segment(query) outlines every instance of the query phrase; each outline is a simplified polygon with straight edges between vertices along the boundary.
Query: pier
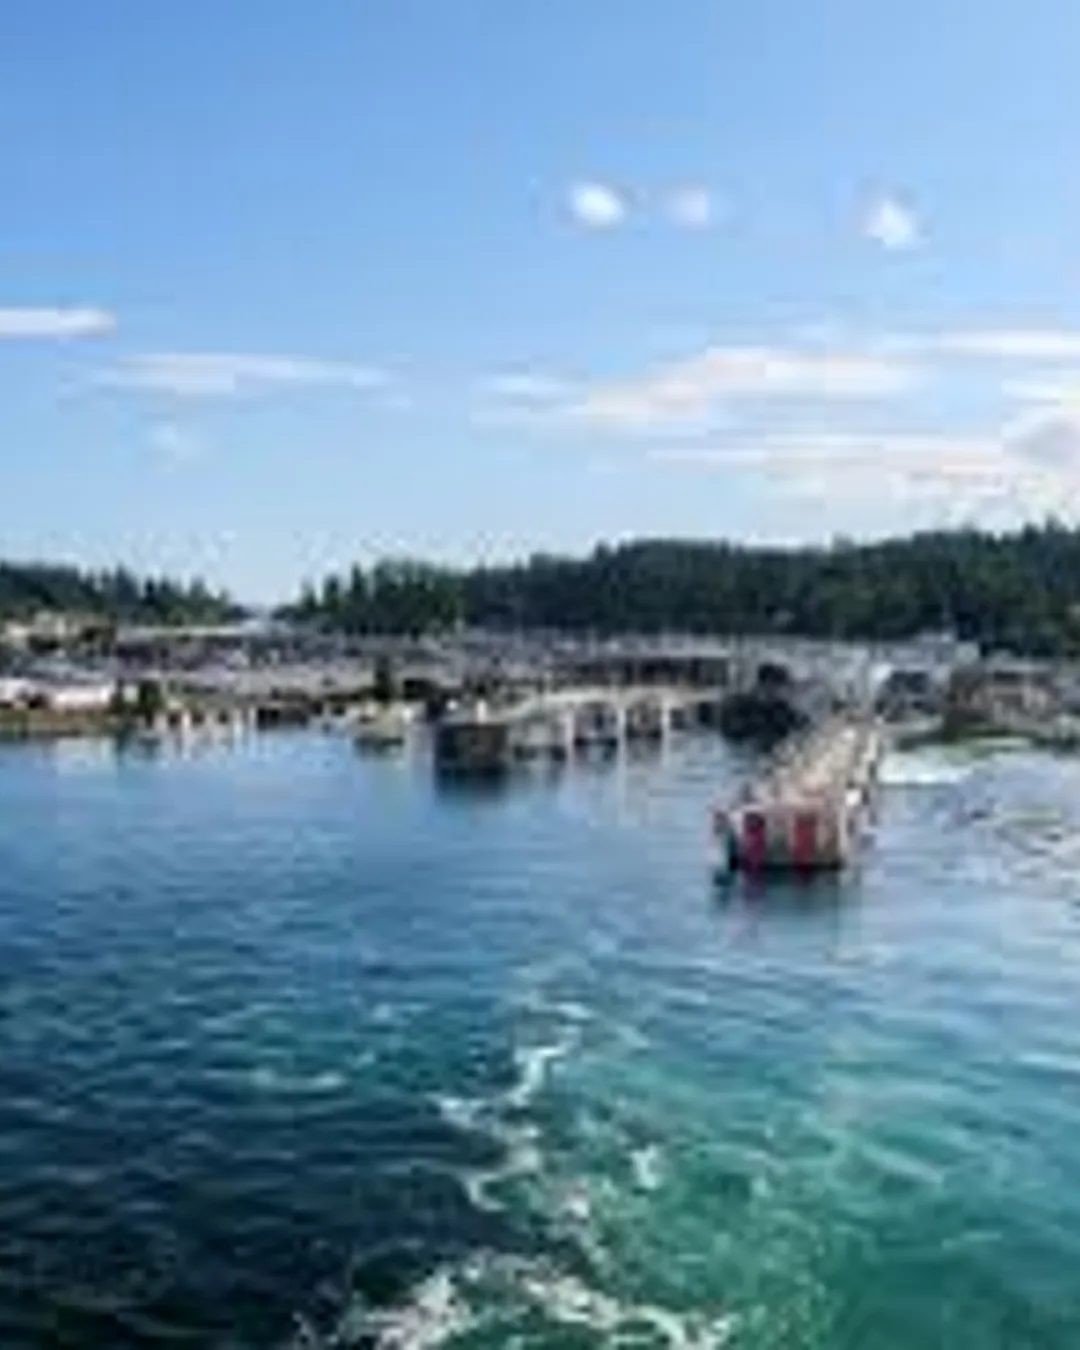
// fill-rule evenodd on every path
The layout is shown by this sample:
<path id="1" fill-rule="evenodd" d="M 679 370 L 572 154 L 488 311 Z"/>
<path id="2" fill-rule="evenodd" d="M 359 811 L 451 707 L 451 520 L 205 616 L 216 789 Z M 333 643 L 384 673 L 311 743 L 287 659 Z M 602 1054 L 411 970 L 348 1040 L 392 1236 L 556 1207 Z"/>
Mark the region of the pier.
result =
<path id="1" fill-rule="evenodd" d="M 881 731 L 872 720 L 833 718 L 803 739 L 788 741 L 761 778 L 750 784 L 732 809 L 717 811 L 713 826 L 724 854 L 723 865 L 727 871 L 757 874 L 788 871 L 811 872 L 839 870 L 853 860 L 861 838 L 884 747 Z"/>
<path id="2" fill-rule="evenodd" d="M 633 743 L 662 744 L 676 730 L 710 720 L 719 705 L 721 694 L 702 690 L 673 690 L 649 687 L 633 689 L 585 688 L 547 692 L 506 705 L 475 704 L 446 716 L 435 731 L 435 753 L 438 766 L 465 771 L 501 772 L 522 761 L 543 759 L 562 762 L 578 754 L 600 753 L 617 754 Z"/>

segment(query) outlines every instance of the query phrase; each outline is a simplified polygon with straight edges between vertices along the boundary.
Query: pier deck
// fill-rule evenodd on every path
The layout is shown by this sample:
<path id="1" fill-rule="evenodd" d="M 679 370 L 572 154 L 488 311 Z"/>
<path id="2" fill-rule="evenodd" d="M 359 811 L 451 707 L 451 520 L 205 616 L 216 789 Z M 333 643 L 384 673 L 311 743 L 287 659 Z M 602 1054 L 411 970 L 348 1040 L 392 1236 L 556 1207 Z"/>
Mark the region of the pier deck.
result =
<path id="1" fill-rule="evenodd" d="M 856 850 L 883 748 L 882 732 L 872 721 L 831 719 L 804 739 L 786 746 L 761 778 L 747 787 L 742 798 L 733 809 L 716 813 L 716 832 L 724 851 L 724 863 L 729 870 L 751 872 L 836 870 L 848 864 Z"/>

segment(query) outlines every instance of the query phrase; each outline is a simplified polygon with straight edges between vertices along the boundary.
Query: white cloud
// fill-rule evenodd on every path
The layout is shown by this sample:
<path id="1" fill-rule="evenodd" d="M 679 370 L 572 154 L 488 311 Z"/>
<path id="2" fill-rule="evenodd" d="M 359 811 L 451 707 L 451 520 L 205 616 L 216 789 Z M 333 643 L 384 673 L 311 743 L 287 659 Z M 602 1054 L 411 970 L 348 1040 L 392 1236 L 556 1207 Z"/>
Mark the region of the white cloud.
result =
<path id="1" fill-rule="evenodd" d="M 152 450 L 171 466 L 180 466 L 201 457 L 204 447 L 200 439 L 187 429 L 175 423 L 166 422 L 158 424 L 151 428 L 149 440 Z"/>
<path id="2" fill-rule="evenodd" d="M 1072 330 L 1021 329 L 1005 330 L 987 329 L 946 333 L 921 340 L 923 347 L 958 356 L 1010 360 L 1070 360 L 1080 358 L 1080 331 Z M 916 343 L 920 339 L 908 339 Z"/>
<path id="3" fill-rule="evenodd" d="M 750 399 L 767 400 L 784 399 L 839 400 L 883 398 L 911 388 L 918 380 L 918 372 L 906 365 L 877 356 L 837 351 L 810 351 L 777 347 L 715 347 L 689 359 L 647 372 L 636 380 L 593 386 L 575 408 L 577 415 L 590 423 L 616 430 L 645 430 L 709 422 L 722 403 Z"/>
<path id="4" fill-rule="evenodd" d="M 416 406 L 415 395 L 388 382 L 375 402 L 377 406 L 387 412 L 394 413 L 405 413 L 413 411 Z"/>
<path id="5" fill-rule="evenodd" d="M 768 434 L 752 445 L 735 444 L 712 447 L 679 447 L 657 450 L 650 456 L 655 462 L 680 467 L 727 471 L 754 471 L 779 480 L 808 474 L 834 473 L 849 481 L 852 475 L 868 477 L 935 472 L 949 479 L 980 479 L 999 468 L 999 457 L 987 454 L 987 445 L 977 440 L 946 435 L 896 433 L 863 435 L 851 433 L 820 431 L 803 433 Z"/>
<path id="6" fill-rule="evenodd" d="M 315 386 L 338 386 L 356 389 L 383 389 L 391 381 L 386 372 L 369 367 L 290 356 L 274 356 L 231 353 L 179 352 L 133 355 L 99 377 L 99 384 L 169 395 L 179 398 L 222 397 L 261 392 L 276 388 Z"/>
<path id="7" fill-rule="evenodd" d="M 1080 487 L 1080 410 L 1074 406 L 1053 408 L 1020 417 L 1006 427 L 1003 438 L 1008 451 L 1021 461 L 1036 468 L 1075 478 L 1077 487 Z"/>
<path id="8" fill-rule="evenodd" d="M 479 427 L 495 427 L 528 430 L 541 428 L 554 429 L 568 424 L 573 403 L 575 386 L 567 379 L 541 370 L 524 368 L 494 373 L 476 382 L 469 412 L 470 420 Z"/>
<path id="9" fill-rule="evenodd" d="M 1057 405 L 1080 406 L 1080 378 L 1066 374 L 1056 375 L 1050 374 L 1023 379 L 1007 380 L 1001 385 L 1004 395 L 1020 402 L 1042 405 Z"/>
<path id="10" fill-rule="evenodd" d="M 665 212 L 671 223 L 680 228 L 688 230 L 700 230 L 706 228 L 714 222 L 715 209 L 713 201 L 708 189 L 699 185 L 690 185 L 678 189 L 670 194 L 665 203 Z"/>
<path id="11" fill-rule="evenodd" d="M 624 197 L 612 187 L 596 182 L 581 182 L 570 188 L 569 199 L 570 211 L 577 222 L 586 228 L 596 230 L 608 230 L 622 225 L 627 217 L 627 205 Z"/>
<path id="12" fill-rule="evenodd" d="M 534 404 L 551 404 L 567 397 L 572 389 L 570 383 L 562 378 L 540 371 L 528 370 L 518 370 L 492 375 L 481 383 L 480 393 L 496 400 Z"/>
<path id="13" fill-rule="evenodd" d="M 907 433 L 858 434 L 830 431 L 767 435 L 753 444 L 725 444 L 707 447 L 681 446 L 655 450 L 648 458 L 662 466 L 700 472 L 751 474 L 772 492 L 814 502 L 816 511 L 827 517 L 864 509 L 868 513 L 914 509 L 928 512 L 937 520 L 993 514 L 1019 519 L 1041 513 L 1074 511 L 1080 480 L 1080 417 L 1011 422 L 989 434 Z"/>
<path id="14" fill-rule="evenodd" d="M 116 326 L 115 316 L 109 312 L 98 308 L 79 307 L 63 308 L 48 307 L 44 308 L 0 308 L 0 340 L 33 339 L 60 340 L 101 336 L 112 332 Z"/>
<path id="15" fill-rule="evenodd" d="M 894 196 L 883 196 L 871 204 L 864 221 L 863 230 L 865 236 L 889 251 L 903 251 L 912 249 L 922 244 L 922 228 L 919 220 L 913 209 Z"/>

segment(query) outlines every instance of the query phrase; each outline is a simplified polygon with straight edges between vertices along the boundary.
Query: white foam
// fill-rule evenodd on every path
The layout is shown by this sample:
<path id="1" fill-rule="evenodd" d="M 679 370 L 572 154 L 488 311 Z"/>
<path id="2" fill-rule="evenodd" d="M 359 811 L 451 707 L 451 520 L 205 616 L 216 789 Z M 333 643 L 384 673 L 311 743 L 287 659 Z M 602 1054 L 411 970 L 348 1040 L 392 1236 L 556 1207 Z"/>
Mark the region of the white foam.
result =
<path id="1" fill-rule="evenodd" d="M 651 1044 L 648 1035 L 637 1026 L 627 1022 L 616 1024 L 614 1029 L 616 1037 L 624 1048 L 634 1053 L 648 1049 Z"/>
<path id="2" fill-rule="evenodd" d="M 573 1276 L 532 1276 L 523 1281 L 523 1291 L 531 1298 L 546 1317 L 562 1326 L 585 1327 L 609 1338 L 634 1325 L 650 1327 L 662 1337 L 671 1350 L 718 1350 L 730 1337 L 732 1326 L 730 1318 L 714 1319 L 691 1315 L 682 1315 L 656 1305 L 627 1303 L 590 1288 Z"/>
<path id="3" fill-rule="evenodd" d="M 727 1342 L 733 1330 L 733 1320 L 728 1317 L 717 1318 L 695 1313 L 682 1314 L 655 1304 L 625 1301 L 596 1289 L 577 1278 L 535 1261 L 505 1258 L 495 1260 L 488 1273 L 497 1280 L 506 1282 L 514 1294 L 550 1322 L 562 1327 L 584 1328 L 607 1338 L 615 1338 L 634 1328 L 651 1328 L 671 1350 L 717 1350 Z"/>
<path id="4" fill-rule="evenodd" d="M 502 1204 L 491 1193 L 494 1188 L 512 1181 L 539 1174 L 543 1171 L 544 1159 L 538 1143 L 540 1133 L 535 1127 L 525 1126 L 517 1128 L 494 1126 L 492 1132 L 506 1150 L 505 1162 L 491 1168 L 467 1170 L 463 1175 L 464 1186 L 471 1202 L 477 1208 L 493 1211 L 501 1210 Z"/>
<path id="5" fill-rule="evenodd" d="M 636 1183 L 641 1191 L 652 1192 L 659 1188 L 663 1180 L 663 1154 L 657 1145 L 649 1145 L 634 1151 L 631 1155 L 631 1165 Z"/>
<path id="6" fill-rule="evenodd" d="M 577 1041 L 576 1029 L 571 1028 L 556 1042 L 517 1048 L 513 1054 L 519 1077 L 517 1082 L 505 1095 L 506 1106 L 516 1109 L 523 1109 L 530 1105 L 545 1086 L 552 1066 L 567 1057 Z"/>
<path id="7" fill-rule="evenodd" d="M 550 1010 L 561 1016 L 568 1022 L 581 1025 L 594 1019 L 594 1011 L 584 1004 L 571 1000 L 554 1002 L 549 1005 Z"/>
<path id="8" fill-rule="evenodd" d="M 579 1022 L 574 1022 L 556 1041 L 519 1047 L 513 1052 L 517 1078 L 508 1090 L 488 1097 L 467 1098 L 448 1095 L 436 1096 L 435 1103 L 442 1118 L 453 1127 L 464 1131 L 485 1133 L 503 1149 L 503 1161 L 492 1167 L 465 1169 L 457 1173 L 471 1202 L 477 1208 L 496 1212 L 504 1207 L 495 1192 L 499 1186 L 543 1173 L 545 1161 L 540 1145 L 540 1129 L 531 1122 L 522 1122 L 519 1117 L 535 1100 L 547 1082 L 553 1065 L 571 1053 L 580 1036 Z"/>
<path id="9" fill-rule="evenodd" d="M 467 1168 L 456 1172 L 472 1204 L 477 1208 L 493 1211 L 503 1209 L 502 1204 L 492 1193 L 495 1188 L 515 1180 L 541 1173 L 545 1162 L 539 1146 L 540 1130 L 533 1124 L 511 1124 L 500 1118 L 499 1111 L 504 1098 L 462 1098 L 446 1095 L 435 1098 L 437 1109 L 444 1120 L 455 1128 L 471 1132 L 483 1132 L 501 1147 L 504 1153 L 504 1160 L 496 1165 L 484 1168 Z"/>
<path id="10" fill-rule="evenodd" d="M 412 1301 L 406 1307 L 385 1311 L 364 1311 L 355 1319 L 349 1316 L 332 1343 L 354 1334 L 371 1338 L 377 1350 L 437 1350 L 469 1328 L 473 1319 L 471 1311 L 460 1295 L 453 1270 L 443 1269 L 427 1278 L 415 1290 Z"/>
<path id="11" fill-rule="evenodd" d="M 286 1095 L 316 1095 L 337 1092 L 344 1088 L 347 1081 L 345 1075 L 337 1071 L 325 1071 L 309 1075 L 284 1073 L 271 1066 L 262 1066 L 255 1069 L 251 1076 L 252 1085 L 263 1093 Z"/>
<path id="12" fill-rule="evenodd" d="M 587 1224 L 593 1216 L 593 1201 L 588 1183 L 579 1180 L 571 1183 L 567 1188 L 559 1204 L 559 1209 L 562 1214 L 579 1224 Z"/>
<path id="13" fill-rule="evenodd" d="M 971 766 L 948 759 L 940 755 L 915 752 L 893 754 L 886 757 L 880 769 L 880 782 L 887 787 L 927 787 L 956 785 L 964 781 L 971 773 Z"/>
<path id="14" fill-rule="evenodd" d="M 607 1294 L 541 1260 L 490 1254 L 482 1255 L 454 1267 L 444 1267 L 419 1283 L 408 1303 L 395 1308 L 374 1310 L 359 1306 L 347 1311 L 324 1346 L 340 1346 L 366 1339 L 377 1350 L 437 1350 L 488 1322 L 497 1322 L 506 1344 L 511 1343 L 516 1321 L 533 1328 L 538 1317 L 555 1327 L 585 1329 L 614 1345 L 627 1336 L 651 1330 L 669 1350 L 718 1350 L 728 1343 L 735 1326 L 734 1318 L 698 1312 L 681 1313 L 654 1303 L 636 1303 Z"/>
<path id="15" fill-rule="evenodd" d="M 475 1129 L 486 1110 L 490 1109 L 490 1104 L 481 1098 L 462 1098 L 451 1095 L 440 1095 L 435 1098 L 435 1104 L 440 1115 L 449 1125 L 464 1131 Z"/>

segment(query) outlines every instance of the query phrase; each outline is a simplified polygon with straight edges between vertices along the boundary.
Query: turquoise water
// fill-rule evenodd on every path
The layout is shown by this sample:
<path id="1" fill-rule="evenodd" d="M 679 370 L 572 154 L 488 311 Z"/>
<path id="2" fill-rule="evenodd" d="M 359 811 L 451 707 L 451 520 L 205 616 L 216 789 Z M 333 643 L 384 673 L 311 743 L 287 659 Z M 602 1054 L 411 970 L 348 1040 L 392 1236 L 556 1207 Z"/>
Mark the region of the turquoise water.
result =
<path id="1" fill-rule="evenodd" d="M 888 764 L 875 840 L 860 872 L 841 885 L 718 894 L 708 879 L 707 807 L 739 769 L 712 740 L 689 741 L 656 759 L 527 778 L 503 792 L 440 791 L 420 762 L 359 759 L 343 739 L 289 735 L 149 757 L 89 746 L 5 751 L 0 763 L 0 1345 L 17 1347 L 617 1347 L 1019 1350 L 1080 1345 L 1080 764 L 1014 752 L 958 758 L 922 754 Z"/>

